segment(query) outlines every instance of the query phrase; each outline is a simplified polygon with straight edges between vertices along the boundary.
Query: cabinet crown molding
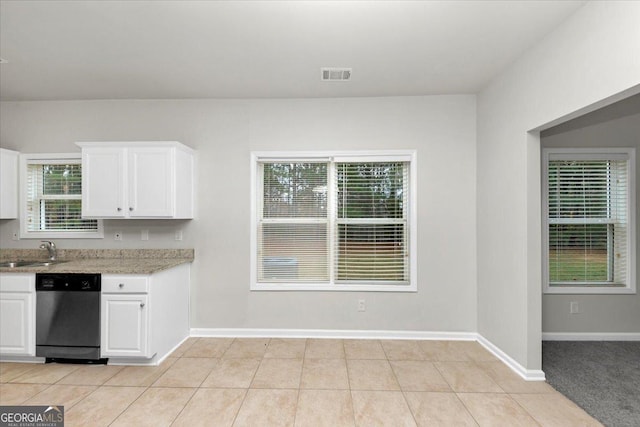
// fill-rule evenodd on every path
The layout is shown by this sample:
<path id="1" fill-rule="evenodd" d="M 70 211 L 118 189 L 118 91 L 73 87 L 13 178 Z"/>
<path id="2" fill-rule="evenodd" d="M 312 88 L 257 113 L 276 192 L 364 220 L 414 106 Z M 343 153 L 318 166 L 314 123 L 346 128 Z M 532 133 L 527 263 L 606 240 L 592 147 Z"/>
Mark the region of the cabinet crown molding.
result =
<path id="1" fill-rule="evenodd" d="M 81 141 L 74 143 L 80 147 L 115 147 L 119 148 L 148 147 L 152 146 L 155 147 L 173 147 L 191 152 L 195 151 L 192 148 L 178 141 L 154 141 L 148 140 L 150 141 Z"/>

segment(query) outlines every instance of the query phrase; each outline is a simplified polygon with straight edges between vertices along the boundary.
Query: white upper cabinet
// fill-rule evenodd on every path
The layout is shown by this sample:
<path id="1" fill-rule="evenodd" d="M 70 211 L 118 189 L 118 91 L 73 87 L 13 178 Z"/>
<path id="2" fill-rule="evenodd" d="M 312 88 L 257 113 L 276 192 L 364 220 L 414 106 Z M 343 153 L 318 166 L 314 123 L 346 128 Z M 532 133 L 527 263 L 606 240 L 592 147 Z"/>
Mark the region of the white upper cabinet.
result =
<path id="1" fill-rule="evenodd" d="M 19 153 L 14 151 L 0 148 L 0 219 L 13 219 L 18 217 L 18 159 Z"/>
<path id="2" fill-rule="evenodd" d="M 82 152 L 82 217 L 108 218 L 125 217 L 127 203 L 125 196 L 124 186 L 126 170 L 126 149 L 103 147 L 83 147 Z"/>
<path id="3" fill-rule="evenodd" d="M 194 157 L 193 150 L 177 142 L 83 142 L 78 144 L 82 149 L 82 216 L 88 218 L 194 218 Z"/>

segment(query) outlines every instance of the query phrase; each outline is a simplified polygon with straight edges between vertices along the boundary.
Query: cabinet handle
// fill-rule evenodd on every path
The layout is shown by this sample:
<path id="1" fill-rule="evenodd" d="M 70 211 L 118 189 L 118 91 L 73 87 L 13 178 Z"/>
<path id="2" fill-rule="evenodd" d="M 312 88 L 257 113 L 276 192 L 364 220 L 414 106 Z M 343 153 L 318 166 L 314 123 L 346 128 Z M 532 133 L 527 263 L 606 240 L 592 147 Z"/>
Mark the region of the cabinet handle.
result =
<path id="1" fill-rule="evenodd" d="M 118 207 L 117 206 L 117 210 L 118 212 L 122 211 L 122 208 Z"/>
<path id="2" fill-rule="evenodd" d="M 129 207 L 129 211 L 133 211 L 135 209 L 133 207 Z"/>
<path id="3" fill-rule="evenodd" d="M 123 288 L 124 287 L 124 283 L 120 283 L 119 286 L 119 288 Z"/>
<path id="4" fill-rule="evenodd" d="M 145 305 L 145 303 L 140 303 L 140 307 L 143 308 Z"/>

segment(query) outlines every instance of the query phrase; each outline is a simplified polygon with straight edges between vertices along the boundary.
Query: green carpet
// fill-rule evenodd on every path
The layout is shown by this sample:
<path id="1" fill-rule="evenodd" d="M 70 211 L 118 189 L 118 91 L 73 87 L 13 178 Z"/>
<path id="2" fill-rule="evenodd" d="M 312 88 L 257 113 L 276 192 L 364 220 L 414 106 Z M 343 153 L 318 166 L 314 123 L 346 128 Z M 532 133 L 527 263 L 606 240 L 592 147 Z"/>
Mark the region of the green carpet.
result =
<path id="1" fill-rule="evenodd" d="M 543 367 L 547 380 L 553 387 L 576 403 L 592 416 L 608 427 L 640 427 L 640 342 L 620 342 L 544 341 L 542 346 L 543 350 Z"/>

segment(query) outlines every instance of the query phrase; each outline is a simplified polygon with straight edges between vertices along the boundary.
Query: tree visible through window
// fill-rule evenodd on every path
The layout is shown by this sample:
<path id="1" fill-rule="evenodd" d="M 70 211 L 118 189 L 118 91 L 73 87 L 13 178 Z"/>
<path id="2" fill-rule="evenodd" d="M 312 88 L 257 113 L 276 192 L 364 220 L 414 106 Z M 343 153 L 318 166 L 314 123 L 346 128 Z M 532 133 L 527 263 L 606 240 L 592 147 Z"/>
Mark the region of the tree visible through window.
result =
<path id="1" fill-rule="evenodd" d="M 328 158 L 281 161 L 258 160 L 256 164 L 258 178 L 256 236 L 256 283 L 295 284 L 362 284 L 407 285 L 410 281 L 409 245 L 410 238 L 409 221 L 409 190 L 410 164 L 409 160 L 393 161 L 377 158 L 367 160 L 367 156 L 361 156 L 356 160 L 343 161 L 339 158 Z"/>
<path id="2" fill-rule="evenodd" d="M 408 280 L 408 272 L 405 267 L 406 261 L 407 215 L 405 199 L 407 184 L 407 168 L 404 163 L 340 163 L 336 165 L 337 177 L 337 240 L 336 244 L 337 270 L 336 280 L 345 280 L 404 281 Z"/>
<path id="3" fill-rule="evenodd" d="M 65 159 L 27 159 L 25 166 L 26 170 L 26 196 L 24 217 L 26 223 L 24 228 L 27 233 L 38 233 L 35 237 L 42 236 L 44 232 L 49 236 L 63 235 L 63 233 L 70 232 L 90 233 L 98 231 L 99 227 L 98 219 L 83 219 L 81 215 L 82 199 L 82 179 L 81 163 L 79 158 Z"/>
<path id="4" fill-rule="evenodd" d="M 546 187 L 547 203 L 546 209 L 547 267 L 547 279 L 549 287 L 629 287 L 630 222 L 629 213 L 630 170 L 628 155 L 587 154 L 583 153 L 569 154 L 558 154 L 550 152 L 547 161 Z"/>
<path id="5" fill-rule="evenodd" d="M 262 217 L 259 222 L 260 254 L 260 280 L 266 282 L 325 282 L 329 280 L 328 248 L 329 239 L 327 201 L 327 163 L 262 163 L 263 181 Z"/>

